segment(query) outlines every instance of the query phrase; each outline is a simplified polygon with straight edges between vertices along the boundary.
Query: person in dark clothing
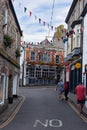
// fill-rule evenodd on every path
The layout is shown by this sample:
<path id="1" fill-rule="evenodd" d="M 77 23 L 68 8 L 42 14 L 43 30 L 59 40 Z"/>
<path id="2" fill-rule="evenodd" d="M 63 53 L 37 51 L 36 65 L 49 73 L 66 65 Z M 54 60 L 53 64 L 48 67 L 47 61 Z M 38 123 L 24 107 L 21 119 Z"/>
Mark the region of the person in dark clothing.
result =
<path id="1" fill-rule="evenodd" d="M 64 85 L 64 93 L 65 99 L 67 102 L 68 98 L 69 88 L 69 82 L 67 80 Z"/>

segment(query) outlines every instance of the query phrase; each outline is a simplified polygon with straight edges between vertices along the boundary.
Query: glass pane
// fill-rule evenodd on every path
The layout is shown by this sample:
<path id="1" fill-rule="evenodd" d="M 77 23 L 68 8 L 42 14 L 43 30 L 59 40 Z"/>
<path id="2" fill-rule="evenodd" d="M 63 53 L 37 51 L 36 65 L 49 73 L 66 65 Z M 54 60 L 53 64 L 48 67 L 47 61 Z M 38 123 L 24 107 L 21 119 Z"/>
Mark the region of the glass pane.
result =
<path id="1" fill-rule="evenodd" d="M 35 52 L 31 52 L 31 60 L 35 61 Z"/>
<path id="2" fill-rule="evenodd" d="M 4 77 L 2 76 L 0 76 L 0 104 L 3 100 L 3 81 Z"/>

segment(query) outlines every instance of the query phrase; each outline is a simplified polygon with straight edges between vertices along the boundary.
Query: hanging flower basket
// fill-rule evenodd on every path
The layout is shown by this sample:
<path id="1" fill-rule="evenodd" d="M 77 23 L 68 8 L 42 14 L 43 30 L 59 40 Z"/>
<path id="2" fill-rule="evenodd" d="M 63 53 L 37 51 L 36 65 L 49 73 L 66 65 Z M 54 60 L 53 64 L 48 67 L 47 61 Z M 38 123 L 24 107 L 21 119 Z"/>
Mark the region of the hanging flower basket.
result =
<path id="1" fill-rule="evenodd" d="M 21 52 L 19 48 L 17 50 L 16 48 L 15 55 L 16 53 L 16 58 L 21 56 Z"/>
<path id="2" fill-rule="evenodd" d="M 4 35 L 4 44 L 5 46 L 10 48 L 12 43 L 12 39 L 9 35 L 5 34 L 7 35 Z"/>

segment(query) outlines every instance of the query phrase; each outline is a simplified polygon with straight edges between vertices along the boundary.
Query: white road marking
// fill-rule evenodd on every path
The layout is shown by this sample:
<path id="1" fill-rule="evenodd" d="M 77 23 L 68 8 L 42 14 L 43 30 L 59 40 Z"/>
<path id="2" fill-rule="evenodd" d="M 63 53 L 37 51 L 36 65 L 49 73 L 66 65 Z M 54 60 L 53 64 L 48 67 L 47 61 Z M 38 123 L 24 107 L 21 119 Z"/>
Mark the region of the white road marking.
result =
<path id="1" fill-rule="evenodd" d="M 52 127 L 62 127 L 62 121 L 57 119 L 53 119 L 49 121 L 49 126 Z"/>
<path id="2" fill-rule="evenodd" d="M 34 126 L 35 127 L 37 127 L 38 124 L 40 124 L 45 127 L 49 126 L 48 125 L 48 120 L 45 120 L 45 123 L 41 122 L 40 120 L 36 120 Z"/>
<path id="3" fill-rule="evenodd" d="M 47 119 L 43 122 L 39 120 L 35 120 L 34 127 L 39 127 L 37 126 L 42 125 L 44 127 L 62 127 L 63 125 L 61 120 L 55 119 L 49 120 Z"/>

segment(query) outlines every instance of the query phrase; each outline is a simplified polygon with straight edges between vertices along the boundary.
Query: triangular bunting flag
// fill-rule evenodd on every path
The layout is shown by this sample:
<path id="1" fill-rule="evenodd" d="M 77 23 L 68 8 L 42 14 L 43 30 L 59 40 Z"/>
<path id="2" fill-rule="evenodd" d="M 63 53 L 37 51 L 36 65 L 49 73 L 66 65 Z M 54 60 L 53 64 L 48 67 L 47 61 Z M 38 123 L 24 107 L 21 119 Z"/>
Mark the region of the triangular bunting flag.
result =
<path id="1" fill-rule="evenodd" d="M 39 23 L 41 23 L 41 19 L 39 17 Z"/>
<path id="2" fill-rule="evenodd" d="M 31 17 L 32 13 L 30 10 L 30 13 L 29 11 Z"/>
<path id="3" fill-rule="evenodd" d="M 24 12 L 26 12 L 27 8 L 25 6 L 24 8 Z"/>

